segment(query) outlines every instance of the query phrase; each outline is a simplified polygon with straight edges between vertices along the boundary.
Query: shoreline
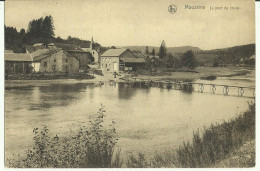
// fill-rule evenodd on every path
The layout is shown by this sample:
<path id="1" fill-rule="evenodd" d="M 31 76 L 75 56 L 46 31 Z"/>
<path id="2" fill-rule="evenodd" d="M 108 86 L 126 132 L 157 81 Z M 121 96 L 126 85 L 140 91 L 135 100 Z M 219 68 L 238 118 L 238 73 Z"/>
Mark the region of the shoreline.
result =
<path id="1" fill-rule="evenodd" d="M 5 80 L 5 88 L 19 87 L 30 86 L 47 86 L 53 84 L 66 84 L 89 83 L 99 84 L 101 82 L 107 82 L 111 81 L 118 82 L 130 82 L 121 78 L 134 78 L 148 80 L 167 81 L 165 80 L 172 81 L 170 80 L 179 81 L 187 81 L 198 80 L 203 78 L 212 76 L 219 77 L 227 77 L 231 78 L 255 74 L 255 69 L 251 70 L 243 68 L 218 67 L 198 67 L 192 72 L 182 71 L 168 72 L 171 74 L 165 75 L 162 73 L 154 73 L 154 75 L 150 74 L 138 73 L 130 73 L 132 74 L 124 73 L 120 73 L 120 76 L 114 78 L 112 73 L 104 73 L 104 76 L 97 75 L 93 74 L 95 78 L 91 79 L 64 79 L 42 80 Z"/>

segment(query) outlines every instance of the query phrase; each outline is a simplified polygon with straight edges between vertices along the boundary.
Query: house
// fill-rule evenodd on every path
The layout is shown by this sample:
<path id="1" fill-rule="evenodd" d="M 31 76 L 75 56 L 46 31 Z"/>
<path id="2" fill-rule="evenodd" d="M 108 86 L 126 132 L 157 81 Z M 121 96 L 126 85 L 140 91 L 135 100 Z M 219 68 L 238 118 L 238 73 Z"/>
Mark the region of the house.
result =
<path id="1" fill-rule="evenodd" d="M 33 60 L 31 54 L 29 53 L 14 53 L 13 51 L 9 50 L 5 50 L 5 54 L 4 58 L 5 62 L 5 68 L 7 73 L 13 72 L 14 73 L 28 73 L 31 66 Z"/>
<path id="2" fill-rule="evenodd" d="M 136 52 L 138 53 L 133 53 L 137 58 L 141 58 L 145 59 L 149 56 L 140 52 Z"/>
<path id="3" fill-rule="evenodd" d="M 55 49 L 59 48 L 64 50 L 70 54 L 75 57 L 79 60 L 79 66 L 80 70 L 84 70 L 84 68 L 94 61 L 93 55 L 89 52 L 82 49 L 82 48 L 75 45 L 70 44 L 58 43 L 52 43 L 47 46 L 51 49 Z"/>
<path id="4" fill-rule="evenodd" d="M 101 69 L 104 71 L 114 72 L 125 71 L 136 71 L 138 67 L 142 66 L 146 61 L 144 58 L 139 58 L 134 55 L 129 49 L 110 49 L 106 51 L 101 55 Z"/>
<path id="5" fill-rule="evenodd" d="M 94 59 L 93 58 L 90 52 L 88 52 L 80 50 L 67 50 L 68 53 L 75 57 L 79 60 L 79 66 L 80 70 L 84 70 L 86 66 L 87 68 L 88 64 L 92 63 Z"/>
<path id="6" fill-rule="evenodd" d="M 55 49 L 60 48 L 64 50 L 70 54 L 71 55 L 75 57 L 79 60 L 79 66 L 80 70 L 84 70 L 84 68 L 94 61 L 94 59 L 91 53 L 91 52 L 86 51 L 79 47 L 74 45 L 69 44 L 57 43 L 51 43 L 55 46 L 52 46 L 52 49 Z"/>
<path id="7" fill-rule="evenodd" d="M 32 53 L 33 61 L 32 66 L 34 71 L 37 72 L 78 72 L 79 70 L 79 60 L 74 56 L 70 54 L 66 51 L 62 49 L 58 48 L 54 48 L 56 49 L 40 49 Z"/>

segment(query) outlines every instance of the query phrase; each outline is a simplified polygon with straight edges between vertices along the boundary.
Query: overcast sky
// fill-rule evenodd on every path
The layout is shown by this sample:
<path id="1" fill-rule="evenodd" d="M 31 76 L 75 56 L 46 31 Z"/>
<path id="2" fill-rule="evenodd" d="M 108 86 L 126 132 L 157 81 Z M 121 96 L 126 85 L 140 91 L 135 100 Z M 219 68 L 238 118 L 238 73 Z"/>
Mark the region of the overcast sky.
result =
<path id="1" fill-rule="evenodd" d="M 33 0 L 6 0 L 5 5 L 5 25 L 16 27 L 18 31 L 22 28 L 27 29 L 29 21 L 48 15 L 52 16 L 54 20 L 55 36 L 59 36 L 66 39 L 69 35 L 83 39 L 90 40 L 92 35 L 97 42 L 104 46 L 124 46 L 128 45 L 145 46 L 159 46 L 164 39 L 167 47 L 189 46 L 195 46 L 204 49 L 214 49 L 246 44 L 255 43 L 254 6 L 254 0 L 172 0 L 92 0 Z M 239 7 L 239 10 L 210 10 L 210 6 L 215 7 Z M 185 5 L 204 5 L 206 9 L 185 9 Z M 177 7 L 177 12 L 173 14 L 169 13 L 168 8 L 172 3 Z"/>

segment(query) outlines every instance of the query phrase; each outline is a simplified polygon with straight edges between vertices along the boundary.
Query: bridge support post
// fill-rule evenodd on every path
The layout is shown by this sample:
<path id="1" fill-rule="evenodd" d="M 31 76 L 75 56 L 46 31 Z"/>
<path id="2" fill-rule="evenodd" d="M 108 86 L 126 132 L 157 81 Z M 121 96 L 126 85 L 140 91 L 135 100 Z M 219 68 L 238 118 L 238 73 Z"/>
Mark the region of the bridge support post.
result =
<path id="1" fill-rule="evenodd" d="M 211 85 L 211 91 L 214 95 L 216 91 L 216 85 Z"/>
<path id="2" fill-rule="evenodd" d="M 198 87 L 198 92 L 199 92 L 203 93 L 204 89 L 204 84 L 199 84 Z"/>
<path id="3" fill-rule="evenodd" d="M 241 87 L 239 87 L 238 90 L 238 96 L 243 96 L 244 92 L 244 89 Z"/>
<path id="4" fill-rule="evenodd" d="M 224 95 L 228 95 L 229 91 L 229 87 L 228 86 L 224 86 L 223 89 L 223 93 Z"/>

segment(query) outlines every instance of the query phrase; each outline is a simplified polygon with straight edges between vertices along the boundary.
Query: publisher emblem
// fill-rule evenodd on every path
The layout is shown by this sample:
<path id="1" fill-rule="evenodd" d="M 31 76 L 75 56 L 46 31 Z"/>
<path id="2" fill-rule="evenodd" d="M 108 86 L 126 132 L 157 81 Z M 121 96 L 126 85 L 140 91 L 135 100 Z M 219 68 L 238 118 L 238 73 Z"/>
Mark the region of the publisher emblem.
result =
<path id="1" fill-rule="evenodd" d="M 173 4 L 168 7 L 168 11 L 172 14 L 173 14 L 177 11 L 177 7 Z"/>

